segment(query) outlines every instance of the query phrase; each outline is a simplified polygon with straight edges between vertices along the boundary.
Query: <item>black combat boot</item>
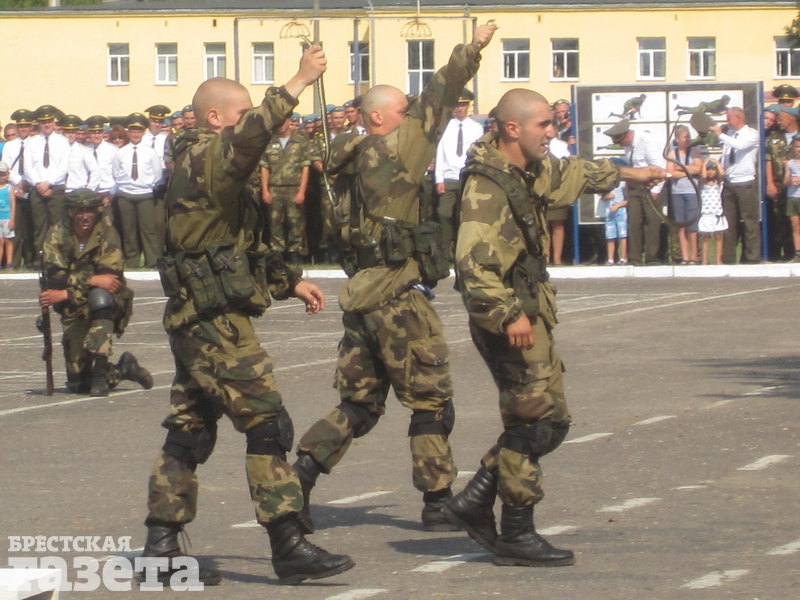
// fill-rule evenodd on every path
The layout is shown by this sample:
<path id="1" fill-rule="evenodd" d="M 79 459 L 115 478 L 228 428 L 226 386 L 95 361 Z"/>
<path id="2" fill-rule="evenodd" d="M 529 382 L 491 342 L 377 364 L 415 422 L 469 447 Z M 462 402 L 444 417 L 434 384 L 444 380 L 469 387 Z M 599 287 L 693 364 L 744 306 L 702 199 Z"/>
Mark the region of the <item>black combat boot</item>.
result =
<path id="1" fill-rule="evenodd" d="M 183 529 L 181 524 L 164 523 L 148 525 L 147 539 L 143 550 L 142 557 L 165 557 L 169 559 L 186 556 L 180 547 L 178 540 L 178 533 Z M 197 577 L 198 582 L 210 586 L 219 585 L 222 579 L 221 574 L 216 569 L 206 566 L 199 566 Z M 171 576 L 178 572 L 186 572 L 187 565 L 173 566 L 171 559 L 169 566 L 166 570 L 159 569 L 157 579 L 162 584 L 169 585 Z"/>
<path id="2" fill-rule="evenodd" d="M 303 508 L 297 514 L 297 518 L 301 532 L 304 534 L 312 534 L 315 530 L 314 523 L 310 513 L 310 493 L 316 482 L 319 475 L 322 471 L 321 467 L 313 458 L 310 454 L 304 453 L 300 453 L 297 460 L 293 466 L 297 473 L 300 481 L 303 495 Z"/>
<path id="3" fill-rule="evenodd" d="M 351 569 L 355 564 L 349 556 L 332 554 L 312 544 L 304 538 L 299 526 L 296 512 L 266 525 L 272 551 L 272 564 L 280 584 L 295 585 L 306 579 L 319 579 L 335 575 Z"/>
<path id="4" fill-rule="evenodd" d="M 495 515 L 493 509 L 497 493 L 497 478 L 482 465 L 463 490 L 448 501 L 443 509 L 443 514 L 448 521 L 467 531 L 470 536 L 486 550 L 494 552 L 497 536 Z"/>
<path id="5" fill-rule="evenodd" d="M 575 561 L 573 552 L 569 550 L 563 550 L 555 548 L 542 537 L 536 533 L 533 521 L 533 506 L 514 507 L 503 504 L 502 508 L 501 525 L 501 533 L 495 544 L 495 564 L 506 566 L 527 566 L 540 567 L 573 565 Z"/>
<path id="6" fill-rule="evenodd" d="M 442 511 L 447 501 L 452 498 L 452 492 L 450 488 L 446 488 L 438 491 L 429 491 L 423 493 L 424 506 L 421 513 L 421 520 L 426 531 L 435 532 L 442 532 L 457 531 L 462 529 L 453 523 L 445 517 Z"/>
<path id="7" fill-rule="evenodd" d="M 91 381 L 90 396 L 95 397 L 103 397 L 109 395 L 108 373 L 109 365 L 107 356 L 95 355 L 91 375 Z"/>
<path id="8" fill-rule="evenodd" d="M 141 366 L 135 356 L 129 352 L 124 352 L 121 356 L 117 366 L 119 372 L 120 378 L 133 381 L 140 384 L 145 389 L 151 389 L 153 385 L 153 378 L 147 369 Z"/>

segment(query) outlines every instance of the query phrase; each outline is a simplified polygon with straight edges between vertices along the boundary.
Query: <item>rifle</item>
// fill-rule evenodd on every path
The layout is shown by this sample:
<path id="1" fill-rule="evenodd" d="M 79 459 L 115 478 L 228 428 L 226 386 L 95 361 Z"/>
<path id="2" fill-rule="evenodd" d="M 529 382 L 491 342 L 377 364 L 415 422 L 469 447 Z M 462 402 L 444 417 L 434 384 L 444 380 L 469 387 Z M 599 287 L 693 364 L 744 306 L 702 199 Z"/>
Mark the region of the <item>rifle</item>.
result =
<path id="1" fill-rule="evenodd" d="M 52 336 L 50 314 L 49 307 L 42 307 L 40 317 L 36 320 L 37 327 L 43 335 L 43 339 L 44 345 L 41 359 L 45 361 L 46 371 L 46 394 L 50 397 L 54 392 L 54 383 L 52 359 Z M 46 278 L 43 273 L 40 277 L 40 290 L 46 289 Z"/>

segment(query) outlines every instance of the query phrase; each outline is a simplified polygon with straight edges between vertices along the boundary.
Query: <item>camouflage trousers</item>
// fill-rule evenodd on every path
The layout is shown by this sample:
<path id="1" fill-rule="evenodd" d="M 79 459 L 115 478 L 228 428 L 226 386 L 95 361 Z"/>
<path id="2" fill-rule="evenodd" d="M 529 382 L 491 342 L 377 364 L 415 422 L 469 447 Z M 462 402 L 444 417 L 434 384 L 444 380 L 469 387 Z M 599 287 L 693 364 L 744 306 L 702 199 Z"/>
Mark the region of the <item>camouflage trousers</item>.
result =
<path id="1" fill-rule="evenodd" d="M 534 325 L 535 345 L 529 350 L 519 350 L 509 347 L 506 336 L 491 333 L 470 322 L 470 329 L 473 341 L 488 367 L 499 390 L 499 402 L 502 421 L 505 429 L 528 425 L 543 419 L 549 419 L 555 424 L 567 424 L 571 421 L 566 402 L 562 374 L 564 368 L 561 360 L 554 348 L 552 333 L 540 317 Z M 541 468 L 537 460 L 496 444 L 480 461 L 490 471 L 498 474 L 498 494 L 504 504 L 515 506 L 525 506 L 537 503 L 544 497 Z"/>
<path id="2" fill-rule="evenodd" d="M 62 343 L 66 365 L 67 381 L 67 387 L 73 392 L 85 393 L 89 391 L 92 367 L 95 356 L 111 357 L 112 353 L 112 338 L 114 330 L 113 319 L 95 319 L 79 314 L 70 318 L 62 318 L 62 326 L 63 330 Z M 112 389 L 120 382 L 119 372 L 114 364 L 109 363 L 107 382 Z"/>
<path id="3" fill-rule="evenodd" d="M 272 250 L 293 252 L 303 255 L 308 255 L 306 239 L 306 223 L 305 208 L 303 204 L 295 204 L 294 199 L 299 189 L 297 186 L 277 186 L 270 188 L 272 199 L 270 206 L 270 240 L 269 245 Z"/>
<path id="4" fill-rule="evenodd" d="M 409 290 L 377 310 L 367 313 L 345 312 L 343 316 L 344 335 L 339 344 L 339 356 L 336 374 L 336 384 L 342 401 L 360 406 L 376 420 L 385 413 L 385 403 L 391 386 L 401 404 L 415 412 L 426 411 L 432 413 L 435 420 L 442 420 L 452 398 L 452 387 L 448 364 L 449 357 L 441 322 L 429 300 L 417 290 Z M 448 438 L 442 434 L 410 435 L 413 485 L 420 491 L 437 491 L 451 487 L 457 474 Z M 321 466 L 328 474 L 348 450 L 354 436 L 354 428 L 343 411 L 337 407 L 308 430 L 299 442 L 298 451 L 310 454 Z"/>
<path id="5" fill-rule="evenodd" d="M 224 413 L 230 418 L 236 431 L 245 432 L 262 423 L 275 420 L 284 406 L 272 372 L 272 361 L 257 339 L 249 318 L 237 313 L 226 313 L 212 319 L 199 321 L 169 333 L 176 370 L 170 393 L 170 412 L 162 424 L 166 429 L 189 433 L 209 432 L 208 455 L 213 448 L 216 434 L 216 422 Z M 304 504 L 297 474 L 282 455 L 246 454 L 245 464 L 250 493 L 258 523 L 265 524 L 287 514 L 299 511 Z M 147 522 L 186 523 L 192 521 L 196 514 L 198 487 L 195 465 L 189 465 L 162 451 L 156 460 L 149 482 Z"/>

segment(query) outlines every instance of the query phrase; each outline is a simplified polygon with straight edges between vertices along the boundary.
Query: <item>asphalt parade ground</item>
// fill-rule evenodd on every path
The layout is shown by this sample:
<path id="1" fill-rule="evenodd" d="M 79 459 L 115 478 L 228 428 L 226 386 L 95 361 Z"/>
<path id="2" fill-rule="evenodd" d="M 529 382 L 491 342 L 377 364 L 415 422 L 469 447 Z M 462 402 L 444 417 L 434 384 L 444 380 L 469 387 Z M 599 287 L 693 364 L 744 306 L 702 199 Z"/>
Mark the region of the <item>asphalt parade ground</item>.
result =
<path id="1" fill-rule="evenodd" d="M 278 585 L 270 564 L 267 535 L 255 524 L 244 472 L 244 438 L 223 419 L 215 454 L 200 470 L 199 518 L 187 528 L 193 553 L 222 570 L 223 584 L 196 592 L 162 591 L 168 597 L 198 594 L 207 599 L 299 598 L 309 600 L 535 598 L 550 600 L 791 600 L 800 597 L 800 346 L 797 323 L 800 292 L 798 277 L 560 279 L 557 347 L 566 365 L 567 396 L 574 424 L 564 445 L 543 460 L 546 497 L 534 513 L 538 530 L 555 545 L 575 551 L 576 565 L 551 569 L 494 566 L 491 557 L 463 533 L 425 533 L 420 524 L 421 494 L 412 488 L 407 433 L 409 414 L 390 395 L 387 414 L 370 434 L 356 441 L 332 476 L 322 476 L 311 498 L 318 531 L 309 539 L 331 551 L 351 554 L 357 567 L 338 576 L 294 587 Z M 130 559 L 143 544 L 147 478 L 165 434 L 159 423 L 166 413 L 173 366 L 161 320 L 163 300 L 157 281 L 130 281 L 136 295 L 134 317 L 114 352 L 132 351 L 153 373 L 156 385 L 149 392 L 125 381 L 107 398 L 90 398 L 65 392 L 59 321 L 54 319 L 56 394 L 46 397 L 40 335 L 35 328 L 37 284 L 32 280 L 3 279 L 0 290 L 0 567 L 25 559 L 67 565 L 65 582 L 75 584 L 88 556 L 101 568 L 112 554 Z M 341 315 L 335 300 L 341 279 L 319 279 L 329 301 L 324 313 L 309 318 L 298 301 L 279 302 L 254 324 L 273 360 L 276 376 L 299 436 L 339 401 L 332 385 Z M 461 489 L 500 432 L 496 390 L 468 335 L 466 315 L 451 280 L 439 284 L 435 306 L 444 322 L 449 343 L 457 419 L 451 439 L 460 474 L 455 489 Z M 18 549 L 22 536 L 97 536 L 100 540 L 130 537 L 130 550 L 39 551 Z M 131 591 L 111 591 L 104 578 L 92 591 L 61 591 L 61 598 L 121 598 L 144 593 L 128 581 Z"/>

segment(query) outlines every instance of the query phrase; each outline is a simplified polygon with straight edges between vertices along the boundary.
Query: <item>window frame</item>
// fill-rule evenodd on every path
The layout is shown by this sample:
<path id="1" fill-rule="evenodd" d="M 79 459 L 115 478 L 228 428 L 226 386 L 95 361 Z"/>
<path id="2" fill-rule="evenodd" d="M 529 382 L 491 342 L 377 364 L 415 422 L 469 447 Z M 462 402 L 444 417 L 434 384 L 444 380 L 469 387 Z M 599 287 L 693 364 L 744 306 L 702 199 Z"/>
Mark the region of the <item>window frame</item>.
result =
<path id="1" fill-rule="evenodd" d="M 227 46 L 226 42 L 206 42 L 204 45 L 204 72 L 205 80 L 217 77 L 227 77 Z M 223 51 L 220 53 L 209 52 L 211 46 L 221 46 Z M 210 73 L 209 61 L 213 62 L 213 73 Z M 221 74 L 219 66 L 221 62 L 223 67 Z"/>
<path id="2" fill-rule="evenodd" d="M 788 42 L 789 40 L 788 36 L 774 36 L 774 79 L 795 79 L 800 78 L 800 48 L 792 48 Z M 780 53 L 786 53 L 785 61 L 788 73 L 781 75 L 779 72 Z M 796 65 L 796 73 L 792 72 L 792 65 Z M 778 46 L 780 42 L 786 43 L 785 47 Z"/>
<path id="3" fill-rule="evenodd" d="M 640 81 L 662 81 L 666 80 L 666 75 L 667 61 L 666 38 L 661 36 L 645 36 L 643 37 L 637 37 L 637 75 L 636 79 Z M 661 40 L 664 46 L 660 48 L 643 48 L 641 43 L 645 40 Z M 664 74 L 660 76 L 655 74 L 656 70 L 656 55 L 660 55 Z M 643 74 L 644 57 L 647 57 L 648 64 L 652 75 Z"/>
<path id="4" fill-rule="evenodd" d="M 416 39 L 412 40 L 407 40 L 406 57 L 407 63 L 406 67 L 407 75 L 407 93 L 419 94 L 434 75 L 436 71 L 433 65 L 435 65 L 435 40 L 429 39 Z M 420 67 L 416 69 L 412 69 L 410 63 L 410 51 L 412 44 L 416 44 L 420 50 L 419 61 Z M 423 44 L 430 43 L 431 67 L 426 69 L 424 65 L 425 51 Z M 418 80 L 420 90 L 414 91 L 412 84 L 412 75 Z"/>
<path id="5" fill-rule="evenodd" d="M 500 82 L 530 82 L 531 63 L 530 58 L 530 38 L 507 38 L 502 40 L 501 51 Z M 507 50 L 505 46 L 506 42 L 526 42 L 527 48 L 519 50 Z M 519 76 L 520 66 L 520 57 L 524 55 L 527 59 L 527 75 L 523 76 Z M 507 62 L 507 58 L 511 58 L 516 76 L 512 77 L 508 75 L 509 70 L 505 67 L 512 66 Z"/>
<path id="6" fill-rule="evenodd" d="M 178 46 L 177 42 L 165 42 L 161 43 L 156 43 L 155 68 L 155 85 L 178 85 Z M 160 46 L 174 46 L 174 53 L 161 52 Z M 162 61 L 168 78 L 163 80 L 160 77 L 160 70 L 162 66 Z M 174 80 L 169 79 L 169 67 L 171 63 L 174 64 Z"/>
<path id="7" fill-rule="evenodd" d="M 106 85 L 111 86 L 121 86 L 130 85 L 130 44 L 123 42 L 118 42 L 112 43 L 110 41 L 107 45 L 107 80 Z M 125 54 L 112 54 L 112 49 L 117 46 L 125 48 Z M 112 77 L 115 67 L 118 73 L 118 79 Z"/>
<path id="8" fill-rule="evenodd" d="M 717 80 L 717 64 L 716 37 L 710 36 L 694 36 L 692 37 L 687 37 L 687 63 L 686 78 L 693 81 L 702 80 Z M 712 40 L 713 48 L 691 48 L 691 44 L 692 40 Z M 692 61 L 693 55 L 698 55 L 698 64 L 703 67 L 703 74 L 695 75 L 691 74 L 692 66 Z M 713 75 L 708 75 L 705 71 L 705 62 L 704 58 L 708 53 L 713 60 Z"/>
<path id="9" fill-rule="evenodd" d="M 361 69 L 359 73 L 359 85 L 369 84 L 370 57 L 369 42 L 357 41 L 358 42 L 348 41 L 348 47 L 349 57 L 348 62 L 349 66 L 348 77 L 348 84 L 355 85 L 355 59 L 354 44 L 358 44 L 359 50 L 360 65 Z"/>
<path id="10" fill-rule="evenodd" d="M 254 85 L 269 85 L 275 83 L 275 47 L 274 42 L 252 42 L 252 59 L 251 82 Z M 271 59 L 271 79 L 266 77 L 262 80 L 257 78 L 257 66 L 259 62 L 263 62 L 262 69 L 263 74 L 266 76 L 266 69 L 264 67 L 269 59 Z M 267 52 L 257 51 L 258 45 L 268 46 L 272 49 Z"/>
<path id="11" fill-rule="evenodd" d="M 579 81 L 580 77 L 580 42 L 579 38 L 551 38 L 551 53 L 550 76 L 550 81 Z M 572 41 L 576 42 L 576 49 L 556 49 L 554 46 L 556 41 Z M 559 77 L 555 75 L 556 58 L 557 56 L 563 59 L 565 70 L 563 76 Z M 576 59 L 576 68 L 577 72 L 574 76 L 569 74 L 569 59 L 570 55 L 574 55 Z"/>

